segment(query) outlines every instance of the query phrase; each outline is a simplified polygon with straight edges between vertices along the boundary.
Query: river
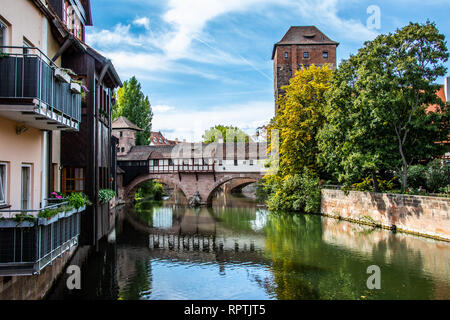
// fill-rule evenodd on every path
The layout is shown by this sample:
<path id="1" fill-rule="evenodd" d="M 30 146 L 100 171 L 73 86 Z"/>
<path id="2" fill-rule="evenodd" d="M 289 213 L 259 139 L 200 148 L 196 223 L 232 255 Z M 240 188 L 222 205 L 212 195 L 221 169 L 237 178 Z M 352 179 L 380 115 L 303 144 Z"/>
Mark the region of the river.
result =
<path id="1" fill-rule="evenodd" d="M 81 290 L 67 290 L 66 285 L 66 274 L 58 281 L 49 295 L 49 299 L 170 300 L 197 299 L 251 300 L 336 299 L 450 299 L 450 244 L 446 243 L 359 225 L 315 215 L 282 214 L 269 212 L 252 200 L 241 196 L 222 194 L 215 199 L 212 208 L 189 209 L 178 201 L 145 202 L 118 210 L 116 229 L 98 249 L 85 258 L 73 258 L 81 267 Z M 367 268 L 373 265 L 380 267 L 381 289 L 367 289 L 367 279 L 372 275 L 367 273 Z"/>

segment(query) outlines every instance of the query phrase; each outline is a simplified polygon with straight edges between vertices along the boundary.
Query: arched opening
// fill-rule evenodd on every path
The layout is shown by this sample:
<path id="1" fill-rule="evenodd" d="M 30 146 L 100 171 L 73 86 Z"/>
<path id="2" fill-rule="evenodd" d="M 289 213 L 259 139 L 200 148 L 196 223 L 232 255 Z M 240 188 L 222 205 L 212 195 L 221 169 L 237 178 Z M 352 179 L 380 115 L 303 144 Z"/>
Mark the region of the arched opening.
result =
<path id="1" fill-rule="evenodd" d="M 155 177 L 148 177 L 143 178 L 141 177 L 136 179 L 127 189 L 128 190 L 126 193 L 127 199 L 134 200 L 136 192 L 150 181 L 156 182 L 160 183 L 163 187 L 164 191 L 164 200 L 172 201 L 176 204 L 182 204 L 187 203 L 187 198 L 184 192 L 180 187 L 173 183 L 169 180 L 164 179 Z"/>
<path id="2" fill-rule="evenodd" d="M 256 183 L 258 180 L 252 177 L 234 177 L 232 178 L 228 178 L 218 182 L 211 191 L 207 199 L 207 206 L 211 206 L 219 194 L 225 194 L 232 193 L 232 190 L 240 190 L 249 185 Z"/>

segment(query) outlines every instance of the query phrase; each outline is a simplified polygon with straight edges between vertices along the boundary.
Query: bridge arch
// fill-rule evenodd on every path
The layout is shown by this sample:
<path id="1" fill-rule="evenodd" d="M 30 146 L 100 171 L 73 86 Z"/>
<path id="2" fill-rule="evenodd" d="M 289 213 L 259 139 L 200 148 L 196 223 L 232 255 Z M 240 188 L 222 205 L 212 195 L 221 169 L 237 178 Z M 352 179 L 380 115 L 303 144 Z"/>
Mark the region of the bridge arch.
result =
<path id="1" fill-rule="evenodd" d="M 176 181 L 172 175 L 150 174 L 142 174 L 134 179 L 130 184 L 121 188 L 123 191 L 121 198 L 124 199 L 131 200 L 133 195 L 137 190 L 140 185 L 148 181 L 153 180 L 169 186 L 173 188 L 174 190 L 178 189 L 178 190 L 182 191 L 187 199 L 188 195 L 181 185 L 178 183 Z"/>
<path id="2" fill-rule="evenodd" d="M 252 173 L 248 174 L 232 175 L 227 175 L 220 178 L 212 185 L 208 195 L 206 199 L 206 203 L 209 207 L 212 203 L 212 199 L 216 191 L 222 186 L 228 182 L 235 181 L 238 183 L 233 187 L 235 188 L 251 184 L 256 182 L 262 178 L 262 174 Z M 240 181 L 241 183 L 238 182 Z"/>
<path id="3" fill-rule="evenodd" d="M 256 182 L 263 177 L 263 174 L 255 172 L 251 173 L 215 172 L 217 173 L 190 174 L 182 173 L 149 173 L 143 174 L 135 178 L 127 185 L 119 188 L 119 195 L 121 199 L 128 201 L 132 200 L 132 196 L 139 185 L 146 181 L 153 180 L 159 181 L 164 184 L 168 185 L 175 189 L 182 191 L 188 201 L 194 196 L 196 192 L 199 192 L 203 203 L 209 206 L 212 204 L 212 198 L 215 191 L 221 186 L 227 182 L 234 180 L 241 180 L 243 184 L 248 184 Z"/>

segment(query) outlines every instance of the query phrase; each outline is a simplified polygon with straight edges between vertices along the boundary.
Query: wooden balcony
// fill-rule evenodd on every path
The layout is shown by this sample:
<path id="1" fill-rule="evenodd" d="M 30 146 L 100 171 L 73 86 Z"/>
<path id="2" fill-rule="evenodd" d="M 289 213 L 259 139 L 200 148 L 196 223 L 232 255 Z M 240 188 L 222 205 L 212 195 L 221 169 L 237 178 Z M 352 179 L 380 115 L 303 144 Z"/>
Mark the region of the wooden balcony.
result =
<path id="1" fill-rule="evenodd" d="M 0 116 L 43 130 L 70 130 L 78 131 L 81 120 L 81 96 L 79 84 L 73 82 L 66 72 L 58 67 L 37 48 L 11 47 L 0 47 L 0 84 Z"/>
<path id="2" fill-rule="evenodd" d="M 161 165 L 155 166 L 149 165 L 149 173 L 215 173 L 215 164 L 180 164 L 176 165 L 174 164 L 172 165 Z"/>

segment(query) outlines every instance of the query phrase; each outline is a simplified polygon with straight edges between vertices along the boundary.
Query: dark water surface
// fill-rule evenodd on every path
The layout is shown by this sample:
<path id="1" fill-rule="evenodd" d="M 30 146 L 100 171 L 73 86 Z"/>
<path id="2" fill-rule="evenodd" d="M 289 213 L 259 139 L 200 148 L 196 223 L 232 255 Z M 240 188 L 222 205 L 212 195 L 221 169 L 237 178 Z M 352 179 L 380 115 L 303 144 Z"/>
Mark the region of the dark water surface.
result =
<path id="1" fill-rule="evenodd" d="M 82 290 L 69 291 L 66 287 L 66 275 L 61 278 L 50 295 L 49 299 L 121 299 L 125 300 L 150 299 L 231 299 L 235 300 L 282 299 L 450 299 L 450 244 L 358 225 L 318 216 L 283 214 L 275 214 L 257 206 L 251 199 L 222 194 L 215 202 L 213 208 L 191 209 L 168 202 L 162 203 L 143 202 L 132 208 L 123 208 L 118 214 L 116 229 L 99 249 L 87 258 L 80 257 L 84 251 L 81 247 L 71 264 L 80 264 L 82 271 Z M 381 273 L 381 290 L 368 290 L 366 283 L 368 277 L 367 268 L 372 265 L 380 266 Z"/>

